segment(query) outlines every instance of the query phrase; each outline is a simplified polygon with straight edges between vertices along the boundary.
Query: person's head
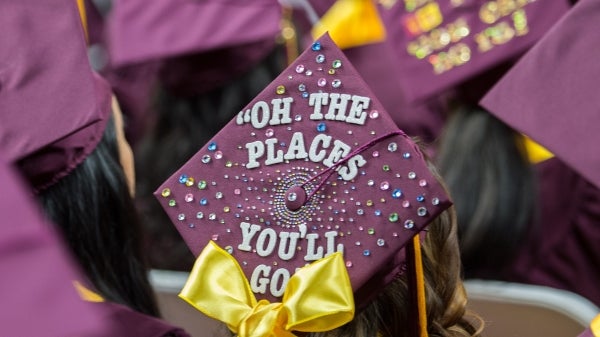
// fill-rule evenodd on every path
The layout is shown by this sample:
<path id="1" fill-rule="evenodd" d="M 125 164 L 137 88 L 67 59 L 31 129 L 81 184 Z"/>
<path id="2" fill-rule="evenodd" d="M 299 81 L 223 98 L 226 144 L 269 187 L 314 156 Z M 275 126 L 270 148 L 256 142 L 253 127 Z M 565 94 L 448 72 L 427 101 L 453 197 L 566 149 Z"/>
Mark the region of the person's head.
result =
<path id="1" fill-rule="evenodd" d="M 436 162 L 453 198 L 457 213 L 461 251 L 466 277 L 493 277 L 501 273 L 513 260 L 535 215 L 535 201 L 536 189 L 532 167 L 526 155 L 522 136 L 482 108 L 471 106 L 461 106 L 452 113 L 441 138 Z"/>
<path id="2" fill-rule="evenodd" d="M 147 95 L 149 111 L 142 134 L 134 149 L 137 166 L 136 204 L 143 220 L 144 230 L 147 234 L 146 251 L 151 266 L 158 269 L 189 270 L 193 264 L 193 256 L 158 205 L 152 194 L 155 188 L 211 138 L 285 67 L 285 56 L 276 40 L 280 32 L 281 6 L 277 1 L 228 2 L 219 0 L 151 2 L 140 0 L 115 1 L 109 22 L 110 48 L 113 65 L 117 72 L 124 67 L 156 62 L 157 74 L 151 90 Z M 154 14 L 168 12 L 169 16 L 157 21 Z M 178 37 L 164 40 L 164 36 Z"/>
<path id="3" fill-rule="evenodd" d="M 478 336 L 484 327 L 478 315 L 467 310 L 467 295 L 463 286 L 461 274 L 462 268 L 457 232 L 456 212 L 453 206 L 439 215 L 429 223 L 422 247 L 428 330 L 429 336 Z M 414 280 L 409 279 L 414 275 L 405 272 L 399 275 L 378 294 L 367 306 L 357 313 L 352 321 L 341 327 L 331 331 L 308 334 L 312 337 L 341 337 L 345 336 L 366 337 L 370 336 L 387 337 L 405 337 L 416 336 L 409 328 L 415 318 L 414 307 L 410 306 Z M 429 163 L 429 169 L 438 181 L 443 182 L 435 167 Z"/>
<path id="4" fill-rule="evenodd" d="M 112 96 L 110 88 L 106 82 L 91 70 L 87 55 L 84 35 L 76 3 L 68 0 L 54 0 L 46 6 L 41 7 L 28 1 L 12 2 L 2 8 L 0 20 L 3 29 L 11 37 L 2 41 L 1 73 L 0 101 L 3 108 L 0 125 L 0 148 L 8 154 L 8 159 L 19 168 L 41 201 L 47 215 L 60 230 L 89 280 L 106 299 L 122 303 L 145 313 L 158 314 L 138 248 L 139 235 L 131 193 L 134 188 L 133 164 L 130 150 L 124 137 L 120 111 Z"/>
<path id="5" fill-rule="evenodd" d="M 448 195 L 417 145 L 396 126 L 345 56 L 328 36 L 323 36 L 271 83 L 197 153 L 158 188 L 155 195 L 197 258 L 189 279 L 180 296 L 204 313 L 225 323 L 238 336 L 264 336 L 296 332 L 362 335 L 399 335 L 414 336 L 417 331 L 448 335 L 455 330 L 464 331 L 463 336 L 476 335 L 476 329 L 466 320 L 464 290 L 460 281 L 460 261 L 456 240 L 454 215 Z"/>
<path id="6" fill-rule="evenodd" d="M 90 155 L 70 173 L 55 184 L 41 192 L 39 196 L 47 216 L 58 226 L 80 264 L 93 284 L 103 297 L 112 301 L 127 305 L 141 312 L 157 315 L 158 311 L 146 275 L 146 271 L 141 252 L 141 231 L 131 193 L 132 189 L 132 157 L 130 148 L 124 138 L 120 111 L 116 109 L 108 121 L 101 140 Z M 125 168 L 130 168 L 127 175 Z"/>

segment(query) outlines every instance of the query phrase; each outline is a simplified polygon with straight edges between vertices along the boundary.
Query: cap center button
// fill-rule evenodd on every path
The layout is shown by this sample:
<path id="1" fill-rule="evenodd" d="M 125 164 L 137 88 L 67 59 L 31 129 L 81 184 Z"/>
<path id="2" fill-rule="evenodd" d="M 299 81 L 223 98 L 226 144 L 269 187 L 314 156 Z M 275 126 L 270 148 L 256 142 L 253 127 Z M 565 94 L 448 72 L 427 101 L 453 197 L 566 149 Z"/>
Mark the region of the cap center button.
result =
<path id="1" fill-rule="evenodd" d="M 285 195 L 285 203 L 287 208 L 292 211 L 296 211 L 302 207 L 306 201 L 307 196 L 305 190 L 300 186 L 291 186 L 287 191 Z"/>

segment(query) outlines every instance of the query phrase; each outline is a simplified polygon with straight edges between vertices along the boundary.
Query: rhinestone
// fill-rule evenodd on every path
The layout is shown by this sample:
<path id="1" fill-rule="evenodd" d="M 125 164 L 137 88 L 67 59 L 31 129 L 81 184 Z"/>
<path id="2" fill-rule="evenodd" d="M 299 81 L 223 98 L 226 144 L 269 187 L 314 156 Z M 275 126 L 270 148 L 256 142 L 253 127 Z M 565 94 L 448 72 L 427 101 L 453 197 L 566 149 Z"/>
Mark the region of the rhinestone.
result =
<path id="1" fill-rule="evenodd" d="M 415 179 L 416 177 L 416 173 L 411 171 L 411 172 L 408 173 L 408 178 L 411 179 Z"/>
<path id="2" fill-rule="evenodd" d="M 314 73 L 310 70 L 306 70 L 305 74 L 306 76 L 310 76 Z"/>
<path id="3" fill-rule="evenodd" d="M 425 179 L 421 179 L 420 181 L 419 179 L 419 186 L 423 187 L 427 186 L 427 181 Z"/>
<path id="4" fill-rule="evenodd" d="M 419 207 L 417 211 L 417 214 L 422 217 L 427 215 L 427 209 L 424 207 Z"/>
<path id="5" fill-rule="evenodd" d="M 199 203 L 201 204 L 199 205 L 203 205 L 203 206 L 208 204 L 208 200 L 206 198 L 202 198 Z"/>
<path id="6" fill-rule="evenodd" d="M 204 180 L 200 180 L 197 185 L 198 189 L 203 190 L 207 187 L 207 182 Z"/>
<path id="7" fill-rule="evenodd" d="M 363 252 L 363 256 L 370 256 L 371 254 L 370 250 L 366 249 L 368 250 L 364 250 Z"/>
<path id="8" fill-rule="evenodd" d="M 208 155 L 204 155 L 201 160 L 202 162 L 206 164 L 210 162 L 211 160 L 211 156 L 207 154 Z"/>
<path id="9" fill-rule="evenodd" d="M 412 229 L 414 226 L 414 221 L 409 219 L 404 222 L 404 227 L 407 229 Z"/>
<path id="10" fill-rule="evenodd" d="M 187 225 L 189 226 L 187 227 L 191 228 L 195 228 L 195 224 L 191 223 Z"/>
<path id="11" fill-rule="evenodd" d="M 379 152 L 377 151 L 373 151 L 372 156 L 375 158 L 379 157 Z"/>
<path id="12" fill-rule="evenodd" d="M 209 220 L 216 220 L 216 215 L 215 213 L 211 213 L 210 215 L 209 213 Z"/>
<path id="13" fill-rule="evenodd" d="M 204 216 L 203 212 L 197 212 L 196 217 L 197 219 L 201 219 L 205 217 Z"/>
<path id="14" fill-rule="evenodd" d="M 217 143 L 215 142 L 210 142 L 207 147 L 210 152 L 211 150 L 211 152 L 216 150 L 217 148 Z"/>
<path id="15" fill-rule="evenodd" d="M 190 187 L 194 185 L 195 181 L 195 179 L 191 177 L 189 177 L 185 183 L 186 186 Z"/>
<path id="16" fill-rule="evenodd" d="M 234 189 L 234 193 L 235 195 L 239 195 L 241 194 L 241 190 L 239 188 L 235 188 L 237 189 Z"/>
<path id="17" fill-rule="evenodd" d="M 271 137 L 275 134 L 274 133 L 273 129 L 267 129 L 265 132 L 265 136 L 267 137 Z"/>
<path id="18" fill-rule="evenodd" d="M 223 193 L 219 191 L 219 192 L 216 193 L 215 196 L 216 199 L 222 199 L 223 197 Z"/>
<path id="19" fill-rule="evenodd" d="M 404 153 L 403 154 L 403 158 L 407 159 L 411 157 L 411 156 L 410 152 L 406 152 Z"/>
<path id="20" fill-rule="evenodd" d="M 176 206 L 177 203 L 176 202 L 174 199 L 170 199 L 172 200 L 169 200 L 168 204 L 171 208 L 172 207 Z"/>
<path id="21" fill-rule="evenodd" d="M 177 219 L 181 221 L 185 220 L 185 214 L 181 213 L 179 213 L 177 218 L 179 218 Z"/>
<path id="22" fill-rule="evenodd" d="M 317 82 L 317 85 L 320 87 L 324 87 L 327 83 L 326 79 L 324 78 L 319 78 Z"/>
<path id="23" fill-rule="evenodd" d="M 212 236 L 212 240 L 215 241 L 217 241 L 219 237 L 219 235 L 217 234 L 213 234 Z"/>
<path id="24" fill-rule="evenodd" d="M 308 98 L 309 97 L 309 93 L 307 92 L 302 92 L 302 97 L 304 98 Z"/>
<path id="25" fill-rule="evenodd" d="M 416 198 L 417 201 L 419 202 L 423 202 L 425 199 L 426 198 L 422 195 L 418 195 Z"/>
<path id="26" fill-rule="evenodd" d="M 376 110 L 371 110 L 369 114 L 369 116 L 371 119 L 375 119 L 379 117 L 379 112 Z"/>
<path id="27" fill-rule="evenodd" d="M 376 215 L 374 216 L 380 216 L 381 214 L 381 210 L 375 210 L 374 214 Z"/>
<path id="28" fill-rule="evenodd" d="M 397 151 L 398 146 L 397 143 L 393 142 L 388 145 L 388 150 L 389 152 L 393 152 Z"/>
<path id="29" fill-rule="evenodd" d="M 321 54 L 317 55 L 315 59 L 317 63 L 321 63 L 325 62 L 325 55 Z"/>
<path id="30" fill-rule="evenodd" d="M 375 234 L 375 229 L 373 228 L 369 228 L 367 231 L 368 234 L 371 235 Z"/>
<path id="31" fill-rule="evenodd" d="M 400 198 L 401 196 L 402 198 L 402 193 L 401 189 L 397 189 L 399 188 L 395 189 L 394 189 L 392 193 L 392 197 L 396 199 Z"/>
<path id="32" fill-rule="evenodd" d="M 390 166 L 388 165 L 383 165 L 382 169 L 384 170 L 382 171 L 386 171 L 384 172 L 390 171 Z"/>
<path id="33" fill-rule="evenodd" d="M 431 202 L 434 205 L 439 205 L 440 201 L 439 198 L 435 197 L 434 197 Z"/>
<path id="34" fill-rule="evenodd" d="M 371 200 L 367 200 L 366 202 L 366 206 L 371 207 L 373 205 L 373 201 Z"/>
<path id="35" fill-rule="evenodd" d="M 188 176 L 184 174 L 180 176 L 178 180 L 180 182 L 178 183 L 185 184 L 188 178 Z"/>
<path id="36" fill-rule="evenodd" d="M 391 213 L 388 218 L 389 221 L 392 222 L 397 222 L 399 220 L 399 216 L 398 213 Z"/>
<path id="37" fill-rule="evenodd" d="M 368 186 L 374 186 L 375 183 L 374 180 L 368 180 L 367 183 Z"/>
<path id="38" fill-rule="evenodd" d="M 388 190 L 390 186 L 389 183 L 390 182 L 384 181 L 380 184 L 380 189 L 383 190 Z"/>
<path id="39" fill-rule="evenodd" d="M 302 115 L 296 115 L 294 118 L 294 120 L 298 122 L 302 121 Z"/>
<path id="40" fill-rule="evenodd" d="M 336 69 L 340 68 L 342 64 L 341 60 L 337 59 L 332 62 L 332 67 Z"/>
<path id="41" fill-rule="evenodd" d="M 162 197 L 166 197 L 165 198 L 170 196 L 171 194 L 171 190 L 168 188 L 166 188 L 161 191 L 161 193 Z"/>
<path id="42" fill-rule="evenodd" d="M 223 155 L 222 151 L 216 151 L 214 155 L 215 159 L 220 159 L 224 156 Z"/>
<path id="43" fill-rule="evenodd" d="M 285 92 L 286 91 L 284 86 L 282 85 L 280 85 L 276 87 L 276 93 L 279 95 L 283 95 Z"/>
<path id="44" fill-rule="evenodd" d="M 320 51 L 321 49 L 321 43 L 317 41 L 312 44 L 311 49 L 314 51 Z"/>
<path id="45" fill-rule="evenodd" d="M 318 132 L 322 132 L 326 131 L 327 127 L 325 123 L 323 122 L 322 122 L 317 125 L 317 130 Z"/>
<path id="46" fill-rule="evenodd" d="M 191 203 L 194 199 L 194 198 L 193 194 L 189 193 L 185 195 L 184 200 L 189 203 L 190 201 Z"/>
<path id="47" fill-rule="evenodd" d="M 305 66 L 301 64 L 297 65 L 295 70 L 296 70 L 297 73 L 301 73 L 304 72 L 305 68 Z"/>
<path id="48" fill-rule="evenodd" d="M 334 79 L 331 84 L 333 88 L 339 88 L 341 85 L 341 80 L 337 79 Z"/>
<path id="49" fill-rule="evenodd" d="M 364 214 L 364 210 L 362 209 L 357 209 L 357 214 L 359 215 L 363 215 Z"/>
<path id="50" fill-rule="evenodd" d="M 306 86 L 305 84 L 301 84 L 298 86 L 298 90 L 302 92 L 306 91 Z"/>
<path id="51" fill-rule="evenodd" d="M 224 166 L 229 168 L 233 166 L 231 165 L 233 165 L 231 161 L 228 161 L 224 164 L 226 165 Z"/>
<path id="52" fill-rule="evenodd" d="M 346 265 L 345 263 L 346 267 L 347 267 L 349 268 L 353 266 L 353 265 L 352 261 L 346 261 Z"/>
<path id="53" fill-rule="evenodd" d="M 233 254 L 234 250 L 232 246 L 227 246 L 224 248 L 229 254 Z"/>
<path id="54" fill-rule="evenodd" d="M 377 245 L 380 247 L 384 246 L 385 244 L 385 240 L 381 238 L 380 237 L 377 241 Z"/>
<path id="55" fill-rule="evenodd" d="M 410 202 L 408 200 L 404 200 L 402 203 L 402 207 L 406 208 L 410 207 Z"/>

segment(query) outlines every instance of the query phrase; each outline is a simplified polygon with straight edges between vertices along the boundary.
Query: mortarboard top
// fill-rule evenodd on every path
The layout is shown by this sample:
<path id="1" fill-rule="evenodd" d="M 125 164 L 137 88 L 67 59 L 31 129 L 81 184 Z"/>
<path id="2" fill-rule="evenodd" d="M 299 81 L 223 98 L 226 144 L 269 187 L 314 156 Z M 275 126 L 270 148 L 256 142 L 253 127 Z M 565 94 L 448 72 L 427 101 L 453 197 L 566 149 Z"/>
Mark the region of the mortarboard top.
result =
<path id="1" fill-rule="evenodd" d="M 600 188 L 600 157 L 596 155 L 596 146 L 600 143 L 597 128 L 600 123 L 600 105 L 597 98 L 597 83 L 600 76 L 600 68 L 596 61 L 600 53 L 596 46 L 600 45 L 600 35 L 595 27 L 600 17 L 600 3 L 592 0 L 580 0 L 484 97 L 479 103 L 501 120 L 541 144 L 591 182 Z"/>
<path id="2" fill-rule="evenodd" d="M 67 255 L 66 250 L 50 224 L 43 220 L 40 211 L 30 196 L 29 190 L 21 179 L 4 160 L 0 157 L 0 185 L 2 189 L 0 197 L 0 289 L 1 306 L 0 323 L 4 336 L 46 336 L 50 337 L 79 336 L 105 336 L 106 324 L 98 310 L 92 303 L 83 301 L 78 294 L 74 285 L 74 281 L 83 279 L 73 260 Z"/>
<path id="3" fill-rule="evenodd" d="M 171 91 L 184 92 L 204 92 L 221 85 L 251 68 L 273 50 L 280 32 L 280 23 L 282 16 L 281 4 L 273 0 L 259 0 L 251 1 L 233 0 L 229 1 L 215 0 L 198 1 L 192 0 L 153 1 L 135 0 L 120 0 L 115 2 L 109 18 L 108 31 L 109 50 L 113 66 L 118 68 L 126 65 L 160 60 L 164 61 L 159 74 L 161 80 Z"/>
<path id="4" fill-rule="evenodd" d="M 244 289 L 258 300 L 278 301 L 289 296 L 283 293 L 296 289 L 295 277 L 306 269 L 295 270 L 311 263 L 309 269 L 336 260 L 342 263 L 335 276 L 323 274 L 318 283 L 306 282 L 301 285 L 318 287 L 325 298 L 335 297 L 324 279 L 335 280 L 335 289 L 345 289 L 342 285 L 348 273 L 357 308 L 362 307 L 405 267 L 404 247 L 440 213 L 451 205 L 442 187 L 431 174 L 418 147 L 398 128 L 348 60 L 327 34 L 318 40 L 269 85 L 207 144 L 154 193 L 192 251 L 198 258 L 190 279 L 221 280 L 198 288 L 186 286 L 184 296 L 216 300 L 208 308 L 236 312 L 240 307 L 225 305 L 223 292 L 231 276 L 224 271 L 224 262 L 210 253 L 219 250 L 226 260 L 234 259 L 251 285 L 234 287 Z M 290 326 L 288 330 L 321 331 L 335 328 L 330 325 L 321 328 Z M 254 330 L 245 327 L 237 328 L 226 322 L 232 330 L 242 335 L 252 335 Z M 195 303 L 195 307 L 206 309 L 205 304 Z M 213 311 L 207 315 L 220 319 Z M 301 295 L 306 299 L 312 292 Z"/>
<path id="5" fill-rule="evenodd" d="M 566 0 L 515 0 L 499 1 L 477 0 L 458 0 L 436 1 L 412 0 L 410 1 L 381 1 L 380 11 L 391 43 L 395 46 L 399 65 L 403 74 L 401 89 L 409 101 L 423 100 L 440 93 L 476 76 L 501 63 L 515 59 L 533 45 L 570 7 Z"/>
<path id="6" fill-rule="evenodd" d="M 0 2 L 0 27 L 4 35 L 0 42 L 0 103 L 2 110 L 0 117 L 0 148 L 10 162 L 16 163 L 37 191 L 56 182 L 84 160 L 95 147 L 102 136 L 110 111 L 111 95 L 109 85 L 92 72 L 87 56 L 85 39 L 75 0 L 53 0 L 40 3 L 30 0 Z"/>

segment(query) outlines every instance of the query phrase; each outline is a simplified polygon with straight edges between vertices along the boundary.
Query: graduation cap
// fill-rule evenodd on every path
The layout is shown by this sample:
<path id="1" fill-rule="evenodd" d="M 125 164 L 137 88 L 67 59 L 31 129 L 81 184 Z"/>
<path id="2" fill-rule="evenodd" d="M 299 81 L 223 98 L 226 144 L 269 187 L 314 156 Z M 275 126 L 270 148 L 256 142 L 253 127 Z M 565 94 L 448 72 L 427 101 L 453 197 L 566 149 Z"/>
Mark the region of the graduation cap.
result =
<path id="1" fill-rule="evenodd" d="M 47 336 L 51 337 L 76 336 L 104 336 L 106 331 L 105 322 L 98 311 L 92 304 L 81 299 L 74 285 L 74 281 L 82 279 L 81 274 L 74 261 L 67 253 L 65 248 L 50 224 L 43 220 L 41 214 L 21 177 L 17 175 L 2 157 L 0 161 L 0 183 L 2 190 L 0 197 L 0 275 L 0 298 L 2 298 L 2 314 L 0 318 L 3 334 L 10 336 Z M 35 322 L 31 323 L 34 316 Z"/>
<path id="2" fill-rule="evenodd" d="M 597 128 L 600 123 L 600 105 L 597 100 L 597 88 L 596 83 L 600 77 L 600 68 L 596 61 L 600 53 L 596 46 L 600 45 L 600 36 L 595 26 L 600 16 L 600 2 L 587 0 L 581 0 L 488 92 L 479 103 L 510 126 L 528 136 L 545 147 L 589 181 L 600 188 L 600 157 L 596 155 L 596 146 L 599 142 Z"/>
<path id="3" fill-rule="evenodd" d="M 432 175 L 417 145 L 398 128 L 348 60 L 328 35 L 324 35 L 306 50 L 194 156 L 159 187 L 155 194 L 197 259 L 195 266 L 181 296 L 204 313 L 227 323 L 230 329 L 241 336 L 262 336 L 299 331 L 315 332 L 330 330 L 352 320 L 355 306 L 361 308 L 406 268 L 405 249 L 431 221 L 451 204 L 442 187 Z"/>
<path id="4" fill-rule="evenodd" d="M 478 75 L 504 62 L 515 59 L 533 45 L 569 8 L 568 0 L 506 0 L 460 0 L 428 1 L 412 0 L 410 1 L 381 1 L 381 15 L 387 30 L 388 37 L 396 49 L 398 63 L 402 70 L 402 91 L 410 102 L 429 98 Z"/>
<path id="5" fill-rule="evenodd" d="M 117 68 L 129 65 L 158 60 L 162 62 L 159 72 L 160 81 L 171 91 L 183 95 L 198 94 L 220 86 L 247 71 L 270 53 L 274 48 L 281 29 L 282 9 L 278 2 L 270 0 L 238 1 L 207 0 L 203 1 L 185 0 L 157 1 L 131 0 L 114 1 L 108 24 L 108 42 L 112 65 Z"/>
<path id="6" fill-rule="evenodd" d="M 45 1 L 42 5 L 34 0 L 14 1 L 3 1 L 0 5 L 0 28 L 4 32 L 0 45 L 0 103 L 2 110 L 0 117 L 0 147 L 9 162 L 16 163 L 36 190 L 41 190 L 55 183 L 70 172 L 92 152 L 101 138 L 107 121 L 110 115 L 111 93 L 108 84 L 91 70 L 87 56 L 85 39 L 77 7 L 74 1 L 62 0 Z"/>

